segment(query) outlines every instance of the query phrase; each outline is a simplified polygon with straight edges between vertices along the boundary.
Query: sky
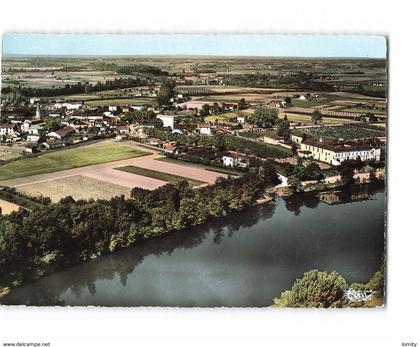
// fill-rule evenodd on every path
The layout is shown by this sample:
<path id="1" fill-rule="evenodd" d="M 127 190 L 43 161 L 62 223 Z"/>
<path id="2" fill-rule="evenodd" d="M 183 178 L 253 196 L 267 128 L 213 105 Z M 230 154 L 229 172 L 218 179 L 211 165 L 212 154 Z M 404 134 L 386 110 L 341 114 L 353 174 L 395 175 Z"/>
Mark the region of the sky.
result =
<path id="1" fill-rule="evenodd" d="M 221 34 L 217 35 L 169 34 L 152 34 L 146 35 L 128 34 L 124 35 L 116 34 L 4 34 L 2 40 L 2 52 L 3 56 L 14 55 L 85 55 L 89 56 L 106 55 L 204 55 L 227 56 L 267 56 L 290 57 L 350 57 L 373 58 L 385 58 L 387 49 L 386 38 L 382 36 L 345 35 L 236 35 Z"/>

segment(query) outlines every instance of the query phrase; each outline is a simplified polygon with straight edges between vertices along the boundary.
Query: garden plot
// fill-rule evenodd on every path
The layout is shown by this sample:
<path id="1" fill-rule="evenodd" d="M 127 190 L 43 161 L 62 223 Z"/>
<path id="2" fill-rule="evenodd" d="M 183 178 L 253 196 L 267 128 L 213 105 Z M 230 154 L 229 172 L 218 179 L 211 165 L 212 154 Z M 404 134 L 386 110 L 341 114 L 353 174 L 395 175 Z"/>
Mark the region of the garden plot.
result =
<path id="1" fill-rule="evenodd" d="M 304 129 L 304 131 L 308 133 L 314 137 L 318 139 L 322 137 L 325 138 L 333 138 L 338 139 L 351 140 L 367 138 L 380 137 L 385 136 L 383 132 L 359 127 L 344 125 L 346 126 L 329 126 L 315 127 Z"/>

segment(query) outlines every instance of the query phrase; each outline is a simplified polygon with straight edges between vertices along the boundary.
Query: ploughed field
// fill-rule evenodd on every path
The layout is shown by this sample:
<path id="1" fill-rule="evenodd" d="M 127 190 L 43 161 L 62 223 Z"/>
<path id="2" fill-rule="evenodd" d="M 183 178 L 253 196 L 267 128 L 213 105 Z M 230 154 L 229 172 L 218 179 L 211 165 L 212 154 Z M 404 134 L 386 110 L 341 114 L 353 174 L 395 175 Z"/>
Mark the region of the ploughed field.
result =
<path id="1" fill-rule="evenodd" d="M 169 162 L 157 160 L 163 158 L 157 153 L 149 153 L 142 151 L 138 144 L 129 142 L 122 144 L 105 141 L 88 146 L 56 152 L 37 157 L 22 159 L 19 168 L 25 167 L 27 176 L 3 180 L 0 184 L 15 187 L 18 192 L 31 196 L 39 196 L 50 197 L 52 201 L 56 202 L 67 196 L 71 196 L 75 199 L 107 199 L 121 195 L 130 196 L 131 189 L 138 187 L 149 190 L 153 190 L 170 183 L 176 183 L 185 180 L 192 186 L 200 186 L 214 183 L 218 177 L 227 177 L 225 173 L 215 172 L 208 168 L 186 166 L 177 161 Z M 35 167 L 30 168 L 30 163 L 36 163 Z M 54 156 L 51 158 L 44 160 L 46 156 Z M 5 165 L 17 163 L 17 161 Z"/>
<path id="2" fill-rule="evenodd" d="M 121 195 L 130 196 L 131 189 L 127 187 L 107 182 L 100 181 L 86 176 L 79 175 L 53 180 L 33 183 L 18 187 L 18 191 L 31 196 L 49 196 L 53 202 L 58 202 L 62 197 L 71 196 L 76 200 L 83 199 L 109 199 L 115 196 Z"/>

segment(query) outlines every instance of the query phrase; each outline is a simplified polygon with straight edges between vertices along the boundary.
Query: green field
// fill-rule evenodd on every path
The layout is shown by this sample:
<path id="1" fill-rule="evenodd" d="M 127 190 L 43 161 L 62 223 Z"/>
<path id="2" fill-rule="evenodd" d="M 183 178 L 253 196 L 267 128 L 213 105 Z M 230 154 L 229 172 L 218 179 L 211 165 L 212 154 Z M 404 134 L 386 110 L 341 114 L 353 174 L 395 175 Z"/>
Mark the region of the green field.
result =
<path id="1" fill-rule="evenodd" d="M 113 143 L 103 143 L 87 147 L 81 147 L 70 149 L 66 149 L 44 154 L 37 157 L 31 157 L 10 162 L 0 166 L 0 181 L 14 178 L 23 177 L 68 169 L 107 162 L 147 155 L 151 153 L 141 151 L 125 145 Z"/>
<path id="2" fill-rule="evenodd" d="M 178 183 L 183 181 L 187 181 L 190 186 L 197 186 L 201 185 L 206 184 L 206 182 L 197 180 L 176 175 L 166 173 L 162 172 L 134 166 L 128 165 L 130 166 L 119 167 L 114 169 L 118 170 L 138 175 L 156 179 L 172 183 Z"/>
<path id="3" fill-rule="evenodd" d="M 317 98 L 309 101 L 305 100 L 296 99 L 292 99 L 292 105 L 298 107 L 302 107 L 307 108 L 326 104 L 337 99 L 337 97 L 333 95 L 327 94 L 322 94 Z"/>
<path id="4" fill-rule="evenodd" d="M 165 157 L 161 157 L 154 160 L 157 160 L 175 164 L 188 166 L 200 168 L 210 171 L 226 174 L 232 176 L 239 176 L 243 173 L 236 171 L 226 168 L 218 167 L 196 163 L 189 162 L 178 159 L 176 159 Z"/>
<path id="5" fill-rule="evenodd" d="M 205 122 L 215 122 L 216 120 L 221 121 L 229 121 L 230 118 L 234 118 L 238 116 L 238 113 L 233 112 L 229 112 L 229 113 L 215 115 L 211 115 L 207 116 L 204 118 Z"/>

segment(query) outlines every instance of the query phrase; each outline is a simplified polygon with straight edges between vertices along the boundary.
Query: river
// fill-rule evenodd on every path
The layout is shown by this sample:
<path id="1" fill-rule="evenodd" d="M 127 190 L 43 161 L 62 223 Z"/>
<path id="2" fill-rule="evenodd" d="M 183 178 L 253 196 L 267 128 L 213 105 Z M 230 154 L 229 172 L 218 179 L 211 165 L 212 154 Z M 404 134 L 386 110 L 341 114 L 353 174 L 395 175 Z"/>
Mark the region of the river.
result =
<path id="1" fill-rule="evenodd" d="M 51 275 L 25 286 L 15 289 L 1 301 L 5 304 L 57 305 L 144 306 L 156 306 L 211 307 L 218 306 L 241 307 L 263 307 L 271 305 L 273 298 L 291 287 L 295 279 L 308 270 L 315 269 L 339 272 L 349 282 L 366 282 L 380 267 L 384 250 L 385 196 L 384 190 L 365 186 L 355 191 L 320 196 L 311 195 L 281 199 L 218 219 L 197 227 L 192 227 L 117 253 L 105 256 Z"/>

